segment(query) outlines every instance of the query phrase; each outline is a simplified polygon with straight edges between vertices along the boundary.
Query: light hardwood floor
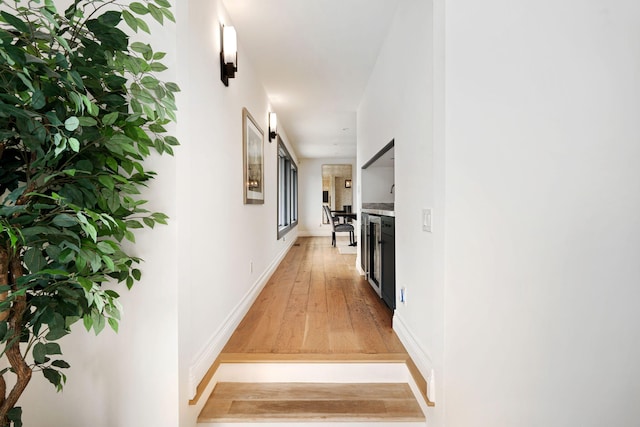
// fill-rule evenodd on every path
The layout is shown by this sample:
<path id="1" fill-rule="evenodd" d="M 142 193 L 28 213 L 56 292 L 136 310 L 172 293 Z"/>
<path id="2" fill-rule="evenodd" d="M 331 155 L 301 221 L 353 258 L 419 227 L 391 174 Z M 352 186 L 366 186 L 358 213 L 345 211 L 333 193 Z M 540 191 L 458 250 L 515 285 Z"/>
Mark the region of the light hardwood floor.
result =
<path id="1" fill-rule="evenodd" d="M 389 420 L 398 421 L 424 421 L 425 418 L 408 385 L 400 383 L 366 383 L 362 384 L 326 383 L 219 383 L 199 417 L 199 423 L 218 422 L 303 422 L 307 421 L 358 422 Z"/>
<path id="2" fill-rule="evenodd" d="M 340 254 L 337 248 L 332 247 L 328 237 L 300 237 L 290 250 L 224 348 L 220 358 L 228 360 L 245 358 L 250 359 L 288 360 L 321 359 L 338 360 L 405 359 L 408 354 L 391 328 L 392 313 L 355 268 L 356 255 Z"/>
<path id="3" fill-rule="evenodd" d="M 393 314 L 355 267 L 356 255 L 342 254 L 332 246 L 330 237 L 302 237 L 297 240 L 276 270 L 230 339 L 198 388 L 198 393 L 192 404 L 196 403 L 218 367 L 223 363 L 280 362 L 373 362 L 405 362 L 420 390 L 426 390 L 426 384 L 392 328 L 391 322 Z M 341 386 L 331 385 L 328 389 L 335 393 L 334 400 L 315 399 L 316 389 L 326 390 L 327 384 L 306 384 L 311 389 L 291 390 L 287 384 L 262 384 L 218 383 L 200 415 L 200 422 L 240 419 L 285 420 L 287 411 L 295 419 L 314 419 L 351 420 L 384 419 L 407 420 L 425 418 L 412 396 L 409 400 L 396 400 L 386 387 L 406 387 L 398 384 L 377 385 L 371 389 L 379 390 L 379 398 L 368 399 L 366 404 L 348 395 L 355 388 L 362 399 L 363 384 L 353 384 L 340 391 Z M 274 400 L 255 398 L 255 391 L 262 388 L 278 390 L 279 395 L 291 394 L 291 398 Z M 232 398 L 226 395 L 230 389 L 238 393 Z M 375 407 L 374 412 L 366 410 L 367 405 Z"/>
<path id="4" fill-rule="evenodd" d="M 339 250 L 331 246 L 329 237 L 317 238 L 299 238 L 266 285 L 226 345 L 210 373 L 223 363 L 278 362 L 405 362 L 415 378 L 418 371 L 392 329 L 392 313 L 355 268 L 356 255 L 340 254 Z M 221 382 L 216 385 L 200 413 L 199 423 L 244 422 L 369 422 L 389 421 L 423 423 L 425 417 L 407 383 L 260 383 Z M 424 382 L 418 373 L 417 383 Z"/>

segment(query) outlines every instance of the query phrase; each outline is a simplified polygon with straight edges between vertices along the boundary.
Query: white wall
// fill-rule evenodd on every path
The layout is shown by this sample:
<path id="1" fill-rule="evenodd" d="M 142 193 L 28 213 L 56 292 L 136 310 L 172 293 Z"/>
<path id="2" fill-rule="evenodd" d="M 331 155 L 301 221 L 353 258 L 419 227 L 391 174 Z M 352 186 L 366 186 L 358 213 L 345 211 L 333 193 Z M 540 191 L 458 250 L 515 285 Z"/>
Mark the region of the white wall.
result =
<path id="1" fill-rule="evenodd" d="M 168 24 L 154 36 L 153 47 L 170 53 L 165 62 L 169 67 L 163 78 L 178 82 L 182 89 L 178 99 L 179 119 L 176 134 L 182 144 L 176 151 L 176 158 L 153 158 L 150 163 L 159 176 L 143 196 L 151 200 L 151 208 L 169 213 L 171 225 L 140 233 L 133 252 L 144 259 L 142 281 L 130 292 L 122 291 L 125 314 L 118 336 L 108 331 L 96 338 L 80 330 L 62 342 L 65 355 L 72 365 L 65 391 L 60 395 L 39 378 L 31 385 L 23 401 L 25 425 L 40 427 L 52 425 L 110 427 L 148 426 L 169 427 L 195 425 L 198 407 L 187 405 L 194 388 L 212 363 L 254 296 L 297 235 L 297 228 L 287 234 L 286 240 L 277 241 L 276 172 L 277 145 L 265 139 L 265 203 L 261 205 L 243 205 L 242 142 L 242 108 L 246 106 L 266 134 L 269 105 L 266 94 L 242 48 L 242 34 L 239 34 L 239 72 L 226 88 L 219 79 L 219 25 L 230 21 L 220 1 L 189 0 L 177 2 L 175 12 L 178 22 L 176 26 Z M 282 130 L 281 135 L 288 145 L 286 134 Z M 288 151 L 297 157 L 290 145 Z"/>
<path id="2" fill-rule="evenodd" d="M 363 185 L 361 202 L 395 201 L 396 225 L 396 282 L 397 294 L 402 286 L 407 287 L 407 305 L 397 304 L 394 320 L 394 327 L 425 377 L 435 368 L 436 384 L 440 388 L 443 371 L 443 325 L 442 304 L 443 284 L 434 280 L 435 239 L 443 234 L 443 228 L 434 226 L 433 233 L 422 232 L 421 213 L 423 208 L 433 208 L 435 217 L 440 218 L 443 211 L 441 205 L 437 205 L 434 194 L 433 85 L 433 31 L 431 2 L 422 0 L 405 0 L 400 4 L 386 40 L 381 50 L 358 111 L 358 169 L 394 138 L 395 182 L 394 195 L 390 194 L 391 181 L 384 188 L 364 189 L 368 181 L 362 180 Z M 443 405 L 438 405 L 426 415 L 432 424 L 441 417 Z M 383 190 L 391 200 L 365 200 L 369 193 Z M 398 74 L 398 57 L 403 58 L 402 69 Z"/>
<path id="3" fill-rule="evenodd" d="M 358 112 L 359 166 L 393 137 L 396 142 L 397 286 L 408 286 L 408 304 L 398 306 L 394 326 L 420 365 L 435 368 L 436 406 L 428 416 L 430 426 L 563 426 L 636 425 L 638 420 L 640 335 L 639 297 L 640 209 L 640 129 L 636 123 L 640 108 L 640 84 L 636 72 L 640 67 L 640 5 L 632 1 L 498 1 L 437 0 L 435 4 L 406 0 L 400 7 Z M 419 232 L 420 207 L 434 207 L 434 234 Z M 407 59 L 402 79 L 394 75 L 394 54 Z"/>
<path id="4" fill-rule="evenodd" d="M 296 237 L 297 227 L 277 241 L 277 143 L 267 141 L 269 103 L 266 94 L 251 65 L 251 60 L 242 53 L 242 33 L 238 31 L 239 71 L 226 88 L 219 79 L 219 23 L 232 25 L 221 1 L 191 0 L 189 4 L 188 18 L 184 20 L 181 62 L 187 72 L 183 109 L 188 116 L 184 133 L 186 155 L 180 171 L 181 228 L 180 247 L 184 249 L 178 267 L 180 271 L 180 394 L 182 426 L 191 425 L 197 415 L 197 408 L 185 406 L 194 389 L 242 317 L 242 310 L 251 304 L 247 297 L 255 294 L 266 281 L 266 276 Z M 243 205 L 242 142 L 242 107 L 247 108 L 265 133 L 265 203 L 261 205 Z M 288 150 L 297 162 L 295 151 L 289 145 Z M 280 128 L 281 137 L 287 142 L 286 134 Z"/>
<path id="5" fill-rule="evenodd" d="M 516 2 L 455 0 L 446 2 L 446 197 L 447 201 L 446 244 L 446 426 L 633 426 L 640 417 L 640 310 L 640 269 L 638 259 L 640 252 L 640 128 L 637 121 L 640 114 L 640 3 L 634 0 L 586 1 L 521 0 Z"/>
<path id="6" fill-rule="evenodd" d="M 329 236 L 331 233 L 331 224 L 322 224 L 322 165 L 327 164 L 352 164 L 352 187 L 354 211 L 355 211 L 358 185 L 358 180 L 356 176 L 356 158 L 320 158 L 314 159 L 302 158 L 298 161 L 299 173 L 299 222 L 298 227 L 300 236 Z"/>

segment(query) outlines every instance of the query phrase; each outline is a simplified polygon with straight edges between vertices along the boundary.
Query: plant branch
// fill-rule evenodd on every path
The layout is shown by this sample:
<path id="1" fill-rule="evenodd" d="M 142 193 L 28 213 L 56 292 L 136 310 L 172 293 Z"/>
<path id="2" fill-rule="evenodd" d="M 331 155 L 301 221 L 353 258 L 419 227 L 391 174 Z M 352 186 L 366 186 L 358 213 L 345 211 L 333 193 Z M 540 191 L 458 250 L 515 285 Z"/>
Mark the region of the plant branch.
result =
<path id="1" fill-rule="evenodd" d="M 0 375 L 0 406 L 4 403 L 6 396 L 6 382 L 4 378 L 4 374 Z"/>
<path id="2" fill-rule="evenodd" d="M 23 318 L 27 308 L 26 295 L 16 296 L 11 310 L 9 321 L 9 329 L 14 334 L 7 342 L 6 356 L 12 368 L 16 375 L 16 383 L 6 398 L 0 406 L 0 421 L 6 424 L 7 418 L 7 414 L 16 404 L 21 395 L 30 381 L 32 375 L 32 371 L 27 364 L 20 350 L 20 338 L 23 328 Z M 23 275 L 23 269 L 21 260 L 18 254 L 10 260 L 10 270 L 12 281 L 12 288 L 14 292 L 17 291 L 17 279 Z"/>
<path id="3" fill-rule="evenodd" d="M 0 247 L 0 284 L 5 286 L 9 284 L 9 253 L 4 247 Z M 0 321 L 4 321 L 8 318 L 9 314 L 9 310 L 6 310 L 0 313 Z M 0 293 L 0 302 L 6 301 L 8 297 L 8 291 Z M 1 395 L 4 397 L 4 394 Z"/>
<path id="4" fill-rule="evenodd" d="M 94 5 L 94 10 L 83 20 L 77 22 L 75 26 L 72 27 L 73 31 L 72 36 L 69 41 L 69 44 L 75 43 L 75 39 L 78 37 L 80 30 L 86 28 L 86 22 L 92 18 L 94 14 L 95 14 L 101 9 L 105 7 L 110 4 L 115 3 L 115 0 L 110 0 L 99 6 Z"/>

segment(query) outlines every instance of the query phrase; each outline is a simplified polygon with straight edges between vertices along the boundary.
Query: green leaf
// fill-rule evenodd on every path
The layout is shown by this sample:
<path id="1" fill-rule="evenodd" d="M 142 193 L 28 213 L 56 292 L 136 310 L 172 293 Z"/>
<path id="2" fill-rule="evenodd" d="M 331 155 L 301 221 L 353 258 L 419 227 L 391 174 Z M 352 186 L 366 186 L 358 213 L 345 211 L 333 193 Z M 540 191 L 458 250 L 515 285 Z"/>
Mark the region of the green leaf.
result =
<path id="1" fill-rule="evenodd" d="M 136 19 L 129 11 L 125 10 L 122 10 L 122 15 L 125 21 L 130 28 L 136 33 L 138 29 L 138 25 Z"/>
<path id="2" fill-rule="evenodd" d="M 87 105 L 87 110 L 91 116 L 97 116 L 99 113 L 99 108 L 95 103 L 91 102 Z"/>
<path id="3" fill-rule="evenodd" d="M 106 164 L 107 164 L 109 168 L 115 172 L 118 172 L 118 164 L 116 160 L 112 157 L 108 157 L 106 160 Z"/>
<path id="4" fill-rule="evenodd" d="M 147 23 L 143 20 L 140 18 L 136 18 L 136 20 L 138 24 L 139 29 L 140 29 L 149 34 L 150 34 L 150 30 Z"/>
<path id="5" fill-rule="evenodd" d="M 149 13 L 148 9 L 141 3 L 137 2 L 132 2 L 129 6 L 130 10 L 137 14 L 142 15 Z"/>
<path id="6" fill-rule="evenodd" d="M 68 74 L 75 84 L 80 90 L 84 90 L 84 83 L 81 76 L 80 75 L 77 71 L 73 70 L 70 70 Z"/>
<path id="7" fill-rule="evenodd" d="M 111 176 L 107 175 L 100 175 L 98 178 L 99 182 L 104 186 L 110 190 L 113 190 L 115 187 L 115 183 Z"/>
<path id="8" fill-rule="evenodd" d="M 143 54 L 147 53 L 152 51 L 151 46 L 147 44 L 140 42 L 133 42 L 131 45 L 131 49 L 136 52 Z"/>
<path id="9" fill-rule="evenodd" d="M 52 362 L 51 365 L 56 367 L 58 368 L 65 369 L 70 368 L 70 366 L 66 361 L 62 360 L 56 360 Z"/>
<path id="10" fill-rule="evenodd" d="M 86 268 L 87 262 L 85 258 L 80 255 L 82 254 L 78 254 L 78 255 L 75 259 L 75 261 L 76 269 L 81 272 Z"/>
<path id="11" fill-rule="evenodd" d="M 73 116 L 66 119 L 64 125 L 65 125 L 65 129 L 69 131 L 74 131 L 79 127 L 80 123 L 78 118 L 74 116 Z"/>
<path id="12" fill-rule="evenodd" d="M 30 91 L 34 92 L 35 90 L 31 81 L 25 74 L 21 72 L 14 73 L 27 87 Z"/>
<path id="13" fill-rule="evenodd" d="M 163 133 L 167 132 L 166 128 L 165 128 L 161 125 L 154 123 L 149 126 L 149 130 L 155 133 Z"/>
<path id="14" fill-rule="evenodd" d="M 132 271 L 131 273 L 135 280 L 140 281 L 141 277 L 141 271 L 138 269 L 132 269 Z"/>
<path id="15" fill-rule="evenodd" d="M 155 72 L 161 72 L 166 70 L 167 68 L 164 64 L 157 62 L 152 62 L 154 63 L 150 64 L 151 70 Z"/>
<path id="16" fill-rule="evenodd" d="M 43 269 L 47 264 L 46 260 L 39 249 L 32 247 L 27 250 L 24 255 L 23 259 L 30 273 L 36 273 Z"/>
<path id="17" fill-rule="evenodd" d="M 97 240 L 97 231 L 94 225 L 91 224 L 87 222 L 81 222 L 80 225 L 83 230 L 95 243 Z"/>
<path id="18" fill-rule="evenodd" d="M 46 368 L 42 370 L 44 376 L 54 385 L 58 388 L 61 387 L 62 383 L 62 378 L 60 374 L 57 370 L 50 368 Z"/>
<path id="19" fill-rule="evenodd" d="M 80 141 L 73 137 L 70 137 L 68 140 L 69 145 L 74 152 L 79 152 L 80 148 Z"/>
<path id="20" fill-rule="evenodd" d="M 23 425 L 22 420 L 21 422 L 22 412 L 22 408 L 20 407 L 12 407 L 7 413 L 7 419 L 13 422 L 13 427 L 22 427 Z"/>
<path id="21" fill-rule="evenodd" d="M 57 329 L 53 329 L 48 332 L 45 337 L 48 341 L 54 341 L 61 338 L 69 333 L 65 330 L 61 328 Z"/>
<path id="22" fill-rule="evenodd" d="M 118 331 L 119 325 L 117 320 L 113 318 L 109 317 L 111 318 L 108 318 L 108 322 L 111 328 L 117 333 L 118 333 Z"/>
<path id="23" fill-rule="evenodd" d="M 55 355 L 62 354 L 59 343 L 54 343 L 50 342 L 45 344 L 45 350 L 47 355 Z"/>
<path id="24" fill-rule="evenodd" d="M 77 113 L 81 112 L 85 109 L 84 108 L 81 96 L 76 92 L 73 92 L 69 93 L 69 96 L 73 102 L 75 107 L 75 112 Z"/>
<path id="25" fill-rule="evenodd" d="M 110 27 L 114 27 L 118 25 L 118 24 L 121 20 L 121 13 L 118 11 L 107 11 L 102 15 L 98 17 L 98 21 L 105 26 Z"/>
<path id="26" fill-rule="evenodd" d="M 180 90 L 179 86 L 175 83 L 169 82 L 170 83 L 166 83 L 165 86 L 167 89 L 168 90 L 172 92 L 180 92 Z"/>
<path id="27" fill-rule="evenodd" d="M 66 248 L 61 252 L 58 260 L 63 263 L 68 263 L 74 260 L 76 255 L 76 254 L 72 249 L 68 248 Z"/>
<path id="28" fill-rule="evenodd" d="M 0 14 L 1 18 L 2 16 L 2 21 L 6 22 L 11 25 L 19 31 L 25 33 L 29 33 L 29 26 L 24 22 L 15 16 L 7 12 L 3 11 Z"/>
<path id="29" fill-rule="evenodd" d="M 134 113 L 141 113 L 142 109 L 140 102 L 134 98 L 130 100 L 130 105 Z"/>
<path id="30" fill-rule="evenodd" d="M 113 112 L 105 115 L 102 119 L 103 125 L 108 126 L 113 125 L 116 121 L 118 117 L 119 113 L 117 112 Z"/>
<path id="31" fill-rule="evenodd" d="M 163 21 L 164 17 L 162 13 L 159 8 L 155 5 L 151 3 L 149 4 L 148 5 L 148 9 L 151 15 L 155 20 L 161 24 L 163 24 Z"/>
<path id="32" fill-rule="evenodd" d="M 78 118 L 80 125 L 80 126 L 87 127 L 96 126 L 97 124 L 97 122 L 95 118 L 83 116 Z"/>
<path id="33" fill-rule="evenodd" d="M 54 217 L 53 221 L 52 221 L 54 225 L 61 227 L 71 227 L 77 224 L 78 223 L 77 219 L 72 216 L 68 214 L 59 214 Z"/>
<path id="34" fill-rule="evenodd" d="M 110 242 L 105 241 L 101 241 L 97 243 L 97 247 L 102 253 L 107 254 L 112 254 L 116 252 L 116 248 L 114 247 L 115 245 Z"/>
<path id="35" fill-rule="evenodd" d="M 135 243 L 135 238 L 134 234 L 130 231 L 129 230 L 125 230 L 124 234 L 126 239 L 133 243 Z"/>
<path id="36" fill-rule="evenodd" d="M 107 199 L 107 205 L 110 211 L 115 213 L 120 207 L 121 206 L 120 202 L 120 198 L 118 193 L 117 191 L 113 191 L 109 197 Z"/>
<path id="37" fill-rule="evenodd" d="M 108 271 L 115 271 L 116 269 L 115 262 L 114 264 L 113 260 L 106 255 L 102 255 L 100 258 L 102 261 L 106 266 Z"/>
<path id="38" fill-rule="evenodd" d="M 162 14 L 170 20 L 170 21 L 175 23 L 175 18 L 173 14 L 169 9 L 164 8 L 162 9 L 161 10 Z"/>
<path id="39" fill-rule="evenodd" d="M 37 110 L 42 108 L 46 105 L 46 100 L 43 92 L 39 90 L 36 90 L 33 94 L 31 100 L 31 104 L 33 108 Z"/>
<path id="40" fill-rule="evenodd" d="M 153 89 L 159 86 L 159 81 L 155 78 L 151 76 L 146 76 L 141 79 L 141 83 L 148 89 Z"/>
<path id="41" fill-rule="evenodd" d="M 49 112 L 45 114 L 51 125 L 55 126 L 59 126 L 63 124 L 62 123 L 58 117 L 55 112 Z"/>
<path id="42" fill-rule="evenodd" d="M 100 314 L 94 313 L 93 326 L 94 331 L 97 336 L 102 330 L 103 330 L 106 325 L 105 318 L 104 316 Z"/>
<path id="43" fill-rule="evenodd" d="M 93 325 L 93 318 L 89 315 L 85 315 L 83 318 L 83 322 L 85 329 L 86 327 L 87 332 L 90 331 Z"/>
<path id="44" fill-rule="evenodd" d="M 39 342 L 38 341 L 33 348 L 32 355 L 33 353 L 34 362 L 37 364 L 42 364 L 46 362 L 46 348 L 44 344 Z"/>
<path id="45" fill-rule="evenodd" d="M 177 146 L 179 145 L 179 141 L 174 137 L 172 136 L 168 136 L 165 138 L 165 142 L 170 145 L 173 146 Z"/>
<path id="46" fill-rule="evenodd" d="M 171 6 L 170 2 L 167 0 L 155 0 L 155 3 L 162 7 L 170 8 Z"/>

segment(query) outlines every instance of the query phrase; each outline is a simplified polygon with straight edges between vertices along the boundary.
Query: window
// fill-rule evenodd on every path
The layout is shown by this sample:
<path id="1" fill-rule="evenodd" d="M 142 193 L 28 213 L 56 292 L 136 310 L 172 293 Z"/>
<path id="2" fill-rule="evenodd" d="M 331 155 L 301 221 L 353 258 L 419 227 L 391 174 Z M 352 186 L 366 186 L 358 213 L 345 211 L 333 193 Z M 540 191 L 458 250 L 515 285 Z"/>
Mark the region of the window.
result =
<path id="1" fill-rule="evenodd" d="M 298 224 L 298 175 L 297 166 L 280 138 L 278 138 L 278 240 Z"/>

